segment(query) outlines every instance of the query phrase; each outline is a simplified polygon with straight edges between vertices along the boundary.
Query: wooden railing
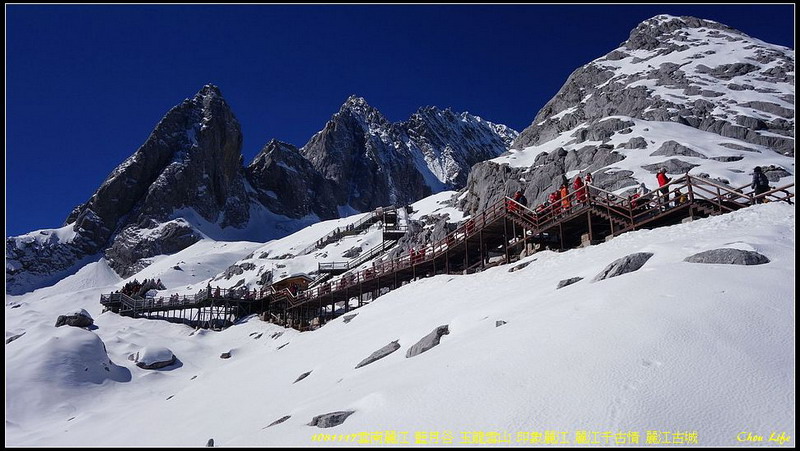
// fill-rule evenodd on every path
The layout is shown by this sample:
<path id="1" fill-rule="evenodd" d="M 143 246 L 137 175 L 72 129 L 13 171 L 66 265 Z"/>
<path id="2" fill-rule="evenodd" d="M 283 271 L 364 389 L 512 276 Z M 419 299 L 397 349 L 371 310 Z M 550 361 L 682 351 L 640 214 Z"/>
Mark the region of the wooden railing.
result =
<path id="1" fill-rule="evenodd" d="M 483 211 L 464 221 L 442 239 L 406 254 L 389 260 L 374 262 L 372 267 L 353 272 L 347 272 L 338 279 L 295 293 L 286 288 L 277 291 L 273 286 L 266 287 L 257 292 L 240 289 L 205 289 L 194 295 L 170 298 L 167 305 L 164 298 L 141 300 L 134 299 L 119 293 L 101 296 L 101 303 L 118 302 L 130 309 L 140 310 L 147 307 L 170 306 L 179 307 L 197 303 L 208 298 L 258 300 L 269 298 L 274 301 L 284 300 L 292 308 L 337 291 L 344 290 L 381 277 L 386 277 L 417 265 L 430 262 L 444 255 L 495 222 L 507 218 L 522 225 L 534 234 L 541 233 L 576 214 L 590 210 L 618 223 L 621 231 L 633 229 L 640 223 L 670 213 L 673 208 L 692 205 L 702 208 L 709 208 L 721 213 L 728 212 L 757 203 L 763 199 L 791 202 L 794 194 L 788 191 L 795 184 L 788 184 L 768 191 L 757 196 L 747 191 L 748 185 L 736 188 L 728 187 L 709 180 L 686 174 L 657 189 L 637 198 L 620 196 L 591 185 L 585 185 L 585 192 L 577 191 L 556 203 L 531 209 L 507 197 L 503 198 Z M 320 263 L 319 268 L 334 268 L 338 265 L 348 271 L 358 265 L 347 262 Z M 686 195 L 686 201 L 680 202 L 681 195 Z"/>

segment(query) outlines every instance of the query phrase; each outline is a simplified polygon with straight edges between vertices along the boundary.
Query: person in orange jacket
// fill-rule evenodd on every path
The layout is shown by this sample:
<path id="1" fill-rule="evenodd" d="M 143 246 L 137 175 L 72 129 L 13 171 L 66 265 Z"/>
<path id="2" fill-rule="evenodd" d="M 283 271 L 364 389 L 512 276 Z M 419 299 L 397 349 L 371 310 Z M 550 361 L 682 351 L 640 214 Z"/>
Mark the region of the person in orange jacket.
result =
<path id="1" fill-rule="evenodd" d="M 569 210 L 571 206 L 571 202 L 569 198 L 569 193 L 568 188 L 566 184 L 562 184 L 560 191 L 560 195 L 562 202 L 562 209 L 563 209 L 565 213 Z"/>

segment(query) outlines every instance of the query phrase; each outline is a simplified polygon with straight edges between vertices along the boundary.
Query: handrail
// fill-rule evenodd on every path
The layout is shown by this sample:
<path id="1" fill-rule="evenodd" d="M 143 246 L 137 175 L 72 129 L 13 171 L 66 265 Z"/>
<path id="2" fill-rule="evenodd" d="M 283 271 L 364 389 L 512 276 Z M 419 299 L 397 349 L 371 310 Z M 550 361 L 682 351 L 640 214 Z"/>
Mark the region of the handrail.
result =
<path id="1" fill-rule="evenodd" d="M 434 260 L 478 233 L 486 227 L 503 218 L 509 218 L 529 228 L 532 234 L 542 233 L 552 228 L 555 223 L 565 219 L 563 207 L 569 204 L 568 216 L 590 207 L 596 214 L 605 212 L 610 219 L 625 223 L 619 230 L 624 231 L 635 227 L 639 221 L 658 216 L 669 209 L 671 203 L 676 207 L 680 206 L 676 194 L 687 188 L 688 205 L 695 204 L 702 208 L 698 201 L 711 202 L 721 211 L 729 211 L 747 206 L 766 198 L 789 201 L 795 195 L 788 191 L 795 184 L 788 184 L 754 196 L 752 191 L 740 191 L 697 177 L 686 174 L 635 199 L 615 194 L 592 185 L 584 185 L 585 190 L 574 191 L 567 196 L 568 202 L 562 203 L 564 199 L 535 210 L 519 203 L 505 196 L 479 213 L 475 214 L 458 224 L 456 228 L 441 239 L 405 255 L 374 263 L 372 267 L 353 272 L 347 272 L 337 279 L 293 293 L 287 288 L 276 290 L 273 285 L 262 288 L 260 294 L 253 290 L 252 295 L 242 295 L 242 289 L 216 289 L 213 293 L 205 289 L 193 296 L 191 302 L 239 295 L 239 298 L 258 300 L 268 298 L 275 300 L 285 300 L 290 309 L 325 295 Z M 348 270 L 355 267 L 397 243 L 386 241 L 348 262 L 319 263 L 320 267 L 342 265 Z M 138 301 L 118 293 L 101 296 L 101 303 L 109 303 L 116 300 L 133 309 L 139 309 L 143 301 Z"/>

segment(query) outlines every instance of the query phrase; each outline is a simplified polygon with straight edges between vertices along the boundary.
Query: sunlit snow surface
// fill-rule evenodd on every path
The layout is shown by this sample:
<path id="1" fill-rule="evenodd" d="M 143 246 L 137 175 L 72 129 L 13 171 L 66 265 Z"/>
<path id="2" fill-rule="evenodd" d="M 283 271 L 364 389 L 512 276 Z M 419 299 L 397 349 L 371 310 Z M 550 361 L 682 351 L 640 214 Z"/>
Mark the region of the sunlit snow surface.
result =
<path id="1" fill-rule="evenodd" d="M 630 232 L 599 245 L 558 253 L 545 251 L 526 258 L 527 268 L 509 273 L 510 264 L 471 275 L 440 275 L 406 285 L 357 310 L 349 323 L 340 318 L 311 333 L 287 330 L 254 318 L 218 333 L 155 320 L 133 319 L 102 311 L 98 297 L 123 285 L 101 259 L 53 286 L 20 296 L 6 296 L 6 339 L 25 333 L 6 345 L 6 446 L 204 446 L 211 437 L 217 446 L 316 446 L 315 434 L 405 433 L 412 446 L 422 433 L 450 437 L 456 446 L 470 434 L 508 434 L 511 445 L 522 445 L 532 432 L 560 431 L 572 445 L 582 432 L 638 433 L 643 445 L 649 431 L 696 433 L 698 445 L 739 446 L 736 435 L 745 430 L 768 438 L 773 430 L 795 436 L 794 281 L 794 206 L 774 202 L 715 217 L 659 229 Z M 261 250 L 277 254 L 308 245 L 346 220 L 324 222 L 272 244 L 202 241 L 175 255 L 162 257 L 136 277 L 160 278 L 171 292 L 193 291 L 233 263 Z M 756 250 L 772 262 L 755 266 L 687 263 L 683 258 L 716 247 Z M 637 251 L 655 254 L 639 271 L 597 282 L 589 281 L 612 261 Z M 127 357 L 148 347 L 167 347 L 179 361 L 160 370 L 143 370 Z M 95 320 L 95 330 L 53 326 L 58 315 L 85 308 Z M 434 349 L 406 359 L 410 346 L 442 324 L 450 331 Z M 318 414 L 355 410 L 340 426 L 324 429 L 306 425 Z M 401 349 L 356 371 L 355 366 L 375 351 L 397 339 Z M 416 204 L 418 214 L 443 207 L 433 199 Z M 556 290 L 559 280 L 583 276 L 581 282 Z M 303 269 L 299 258 L 291 264 L 287 271 Z M 291 417 L 278 425 L 265 427 L 286 415 Z M 369 239 L 371 231 L 348 239 Z M 312 373 L 294 384 L 301 373 Z M 354 445 L 345 441 L 325 445 Z"/>

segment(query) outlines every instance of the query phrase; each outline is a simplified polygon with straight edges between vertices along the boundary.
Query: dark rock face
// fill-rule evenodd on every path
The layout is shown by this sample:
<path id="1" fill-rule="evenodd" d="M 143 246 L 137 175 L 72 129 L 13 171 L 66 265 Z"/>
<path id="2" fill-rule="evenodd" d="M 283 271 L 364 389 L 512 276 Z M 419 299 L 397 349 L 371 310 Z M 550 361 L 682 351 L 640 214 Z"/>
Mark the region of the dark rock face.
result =
<path id="1" fill-rule="evenodd" d="M 705 251 L 688 257 L 683 261 L 694 263 L 723 264 L 748 265 L 756 265 L 765 264 L 770 262 L 769 258 L 757 252 L 737 249 L 724 248 Z"/>
<path id="2" fill-rule="evenodd" d="M 19 289 L 24 291 L 41 284 L 53 272 L 67 269 L 83 258 L 109 250 L 106 256 L 114 269 L 123 276 L 131 274 L 132 269 L 145 267 L 144 259 L 163 253 L 177 252 L 198 240 L 185 223 L 158 228 L 153 225 L 168 222 L 171 214 L 189 207 L 205 220 L 223 226 L 243 226 L 249 219 L 249 205 L 244 187 L 241 154 L 242 136 L 239 125 L 217 87 L 207 84 L 192 98 L 171 109 L 159 123 L 144 144 L 124 162 L 114 169 L 87 202 L 75 208 L 66 219 L 65 225 L 70 225 L 75 236 L 63 241 L 53 239 L 24 249 L 21 242 L 12 238 L 7 239 L 7 255 L 20 264 L 12 272 L 7 271 L 7 281 L 19 282 Z M 22 272 L 27 278 L 28 287 L 22 286 Z"/>
<path id="3" fill-rule="evenodd" d="M 389 355 L 401 347 L 400 346 L 397 340 L 395 340 L 378 350 L 374 352 L 369 356 L 360 362 L 355 366 L 355 369 L 362 367 Z"/>
<path id="4" fill-rule="evenodd" d="M 322 219 L 338 218 L 337 201 L 333 194 L 335 185 L 332 181 L 325 179 L 301 153 L 295 146 L 272 139 L 260 152 L 246 170 L 247 177 L 251 184 L 257 191 L 256 197 L 260 203 L 274 212 L 278 212 L 292 218 L 300 218 L 314 213 Z"/>
<path id="5" fill-rule="evenodd" d="M 324 129 L 316 134 L 300 151 L 324 177 L 334 182 L 336 187 L 335 196 L 337 205 L 349 205 L 359 211 L 367 211 L 381 205 L 405 204 L 432 194 L 421 175 L 415 168 L 411 159 L 397 151 L 389 137 L 379 133 L 370 133 L 371 130 L 384 130 L 390 128 L 390 123 L 383 115 L 360 98 L 351 97 L 326 125 Z"/>
<path id="6" fill-rule="evenodd" d="M 157 255 L 176 253 L 190 246 L 202 238 L 182 217 L 175 220 L 160 224 L 153 219 L 148 220 L 150 228 L 129 227 L 120 232 L 113 241 L 111 247 L 106 250 L 105 255 L 111 266 L 123 277 L 129 277 L 149 265 L 147 258 Z"/>
<path id="7" fill-rule="evenodd" d="M 419 341 L 408 350 L 406 356 L 408 358 L 413 357 L 426 351 L 438 345 L 442 336 L 449 334 L 449 329 L 448 325 L 444 325 L 438 327 Z"/>
<path id="8" fill-rule="evenodd" d="M 423 216 L 419 221 L 411 221 L 408 225 L 408 229 L 405 235 L 398 240 L 398 244 L 388 252 L 389 257 L 393 258 L 404 254 L 411 249 L 422 249 L 428 244 L 436 242 L 444 238 L 456 228 L 456 224 L 448 222 L 449 216 L 435 214 Z"/>
<path id="9" fill-rule="evenodd" d="M 349 205 L 359 211 L 366 211 L 379 206 L 408 204 L 432 193 L 463 186 L 471 165 L 486 158 L 496 157 L 506 150 L 517 133 L 504 126 L 490 123 L 466 113 L 459 114 L 433 107 L 420 108 L 407 122 L 390 123 L 379 111 L 367 104 L 363 98 L 352 96 L 321 130 L 299 151 L 324 178 L 333 182 L 335 198 L 338 205 Z"/>
<path id="10" fill-rule="evenodd" d="M 315 416 L 309 424 L 308 422 L 308 426 L 316 426 L 322 428 L 326 428 L 333 427 L 337 426 L 341 424 L 351 415 L 356 411 L 338 411 L 316 416 Z"/>
<path id="11" fill-rule="evenodd" d="M 603 280 L 638 270 L 655 254 L 643 252 L 641 253 L 635 253 L 616 260 L 603 269 L 603 271 L 593 278 L 592 282 Z"/>
<path id="12" fill-rule="evenodd" d="M 479 213 L 507 196 L 511 196 L 517 190 L 521 190 L 529 202 L 529 206 L 534 206 L 545 201 L 548 195 L 559 188 L 563 181 L 562 174 L 579 169 L 594 171 L 613 164 L 624 159 L 623 155 L 607 147 L 597 146 L 584 146 L 577 150 L 567 150 L 560 148 L 550 153 L 542 152 L 536 159 L 531 168 L 517 168 L 486 161 L 475 165 L 469 175 L 465 189 L 467 193 L 457 206 L 466 213 L 471 214 Z M 613 171 L 613 175 L 600 172 L 595 174 L 593 185 L 610 191 L 621 185 L 635 185 L 635 180 L 626 177 L 625 171 Z"/>

